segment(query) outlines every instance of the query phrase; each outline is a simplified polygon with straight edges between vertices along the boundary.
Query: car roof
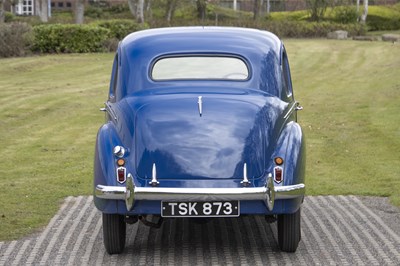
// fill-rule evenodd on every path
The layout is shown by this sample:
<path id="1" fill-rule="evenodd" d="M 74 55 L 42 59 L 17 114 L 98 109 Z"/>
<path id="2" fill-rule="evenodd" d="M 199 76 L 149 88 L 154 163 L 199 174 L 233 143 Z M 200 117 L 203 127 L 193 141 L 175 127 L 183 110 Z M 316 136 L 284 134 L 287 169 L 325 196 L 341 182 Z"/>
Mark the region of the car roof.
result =
<path id="1" fill-rule="evenodd" d="M 224 52 L 235 53 L 245 55 L 251 50 L 252 53 L 258 53 L 262 55 L 272 50 L 277 55 L 279 55 L 282 43 L 277 36 L 269 32 L 261 30 L 245 28 L 231 27 L 198 27 L 178 27 L 151 29 L 136 32 L 129 35 L 121 42 L 121 49 L 129 54 L 131 50 L 135 50 L 152 54 L 179 53 L 201 52 L 206 53 Z"/>
<path id="2" fill-rule="evenodd" d="M 250 78 L 245 82 L 232 82 L 231 87 L 261 89 L 275 95 L 279 94 L 270 90 L 278 90 L 279 85 L 275 84 L 279 79 L 282 43 L 277 36 L 269 32 L 255 29 L 228 27 L 173 27 L 139 31 L 131 34 L 124 38 L 119 45 L 118 52 L 120 71 L 120 91 L 117 98 L 122 98 L 136 91 L 168 85 L 153 81 L 150 74 L 152 67 L 159 58 L 166 56 L 178 56 L 198 54 L 233 56 L 240 57 L 246 62 L 251 72 Z M 169 81 L 168 86 L 194 86 L 192 81 Z M 197 85 L 206 81 L 196 81 Z M 219 82 L 212 82 L 216 85 Z"/>

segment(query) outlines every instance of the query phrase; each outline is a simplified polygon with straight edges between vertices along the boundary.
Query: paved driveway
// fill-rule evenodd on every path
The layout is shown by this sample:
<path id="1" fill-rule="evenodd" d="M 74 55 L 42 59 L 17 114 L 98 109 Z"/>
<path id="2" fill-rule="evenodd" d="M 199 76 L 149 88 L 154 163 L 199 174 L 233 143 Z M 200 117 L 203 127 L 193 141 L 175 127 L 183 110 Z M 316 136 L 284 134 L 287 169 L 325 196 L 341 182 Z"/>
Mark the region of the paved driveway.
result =
<path id="1" fill-rule="evenodd" d="M 380 198 L 345 196 L 330 197 L 306 197 L 302 212 L 302 240 L 296 253 L 292 254 L 279 252 L 277 242 L 276 224 L 266 224 L 262 216 L 230 219 L 217 219 L 205 224 L 199 224 L 187 219 L 166 220 L 160 229 L 149 228 L 140 223 L 128 226 L 127 246 L 124 254 L 111 256 L 105 253 L 102 241 L 101 215 L 94 207 L 91 197 L 68 197 L 61 208 L 41 234 L 17 241 L 0 242 L 0 265 L 160 265 L 205 265 L 275 265 L 279 264 L 310 265 L 400 265 L 400 210 L 389 205 L 386 199 Z"/>

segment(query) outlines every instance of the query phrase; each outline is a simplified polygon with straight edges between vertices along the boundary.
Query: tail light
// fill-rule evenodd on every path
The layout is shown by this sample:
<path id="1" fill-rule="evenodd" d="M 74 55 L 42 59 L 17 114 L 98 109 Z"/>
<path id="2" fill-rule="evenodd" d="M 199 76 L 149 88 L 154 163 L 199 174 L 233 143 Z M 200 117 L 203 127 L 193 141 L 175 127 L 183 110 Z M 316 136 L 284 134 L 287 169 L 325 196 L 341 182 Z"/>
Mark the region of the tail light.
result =
<path id="1" fill-rule="evenodd" d="M 124 183 L 126 180 L 126 168 L 124 167 L 118 167 L 117 170 L 117 181 L 120 183 Z"/>
<path id="2" fill-rule="evenodd" d="M 274 181 L 279 184 L 280 183 L 283 181 L 283 168 L 279 166 L 276 166 L 274 169 Z"/>

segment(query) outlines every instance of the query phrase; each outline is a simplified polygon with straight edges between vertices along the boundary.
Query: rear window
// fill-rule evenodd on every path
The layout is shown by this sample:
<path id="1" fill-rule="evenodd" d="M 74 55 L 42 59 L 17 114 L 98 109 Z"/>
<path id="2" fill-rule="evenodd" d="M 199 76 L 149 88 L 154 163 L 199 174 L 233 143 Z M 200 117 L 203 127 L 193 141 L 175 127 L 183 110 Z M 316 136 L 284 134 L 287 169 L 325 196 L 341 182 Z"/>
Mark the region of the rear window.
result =
<path id="1" fill-rule="evenodd" d="M 169 80 L 213 80 L 232 80 L 241 81 L 249 79 L 249 71 L 247 65 L 242 59 L 235 57 L 211 56 L 187 56 L 185 57 L 168 57 L 158 60 L 154 65 L 151 72 L 152 79 L 156 81 Z"/>

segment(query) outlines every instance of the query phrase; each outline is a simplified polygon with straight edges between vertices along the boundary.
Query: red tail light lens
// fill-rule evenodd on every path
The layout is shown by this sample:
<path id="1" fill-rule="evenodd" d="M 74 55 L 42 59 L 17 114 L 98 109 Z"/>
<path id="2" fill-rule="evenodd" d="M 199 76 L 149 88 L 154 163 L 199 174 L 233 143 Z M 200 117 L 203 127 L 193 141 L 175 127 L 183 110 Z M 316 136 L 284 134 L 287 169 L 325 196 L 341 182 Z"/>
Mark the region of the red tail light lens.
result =
<path id="1" fill-rule="evenodd" d="M 126 168 L 124 167 L 121 167 L 117 168 L 117 181 L 120 183 L 124 183 L 126 180 Z"/>
<path id="2" fill-rule="evenodd" d="M 283 169 L 282 167 L 278 167 L 278 166 L 274 168 L 274 179 L 276 183 L 281 183 L 283 180 Z"/>

